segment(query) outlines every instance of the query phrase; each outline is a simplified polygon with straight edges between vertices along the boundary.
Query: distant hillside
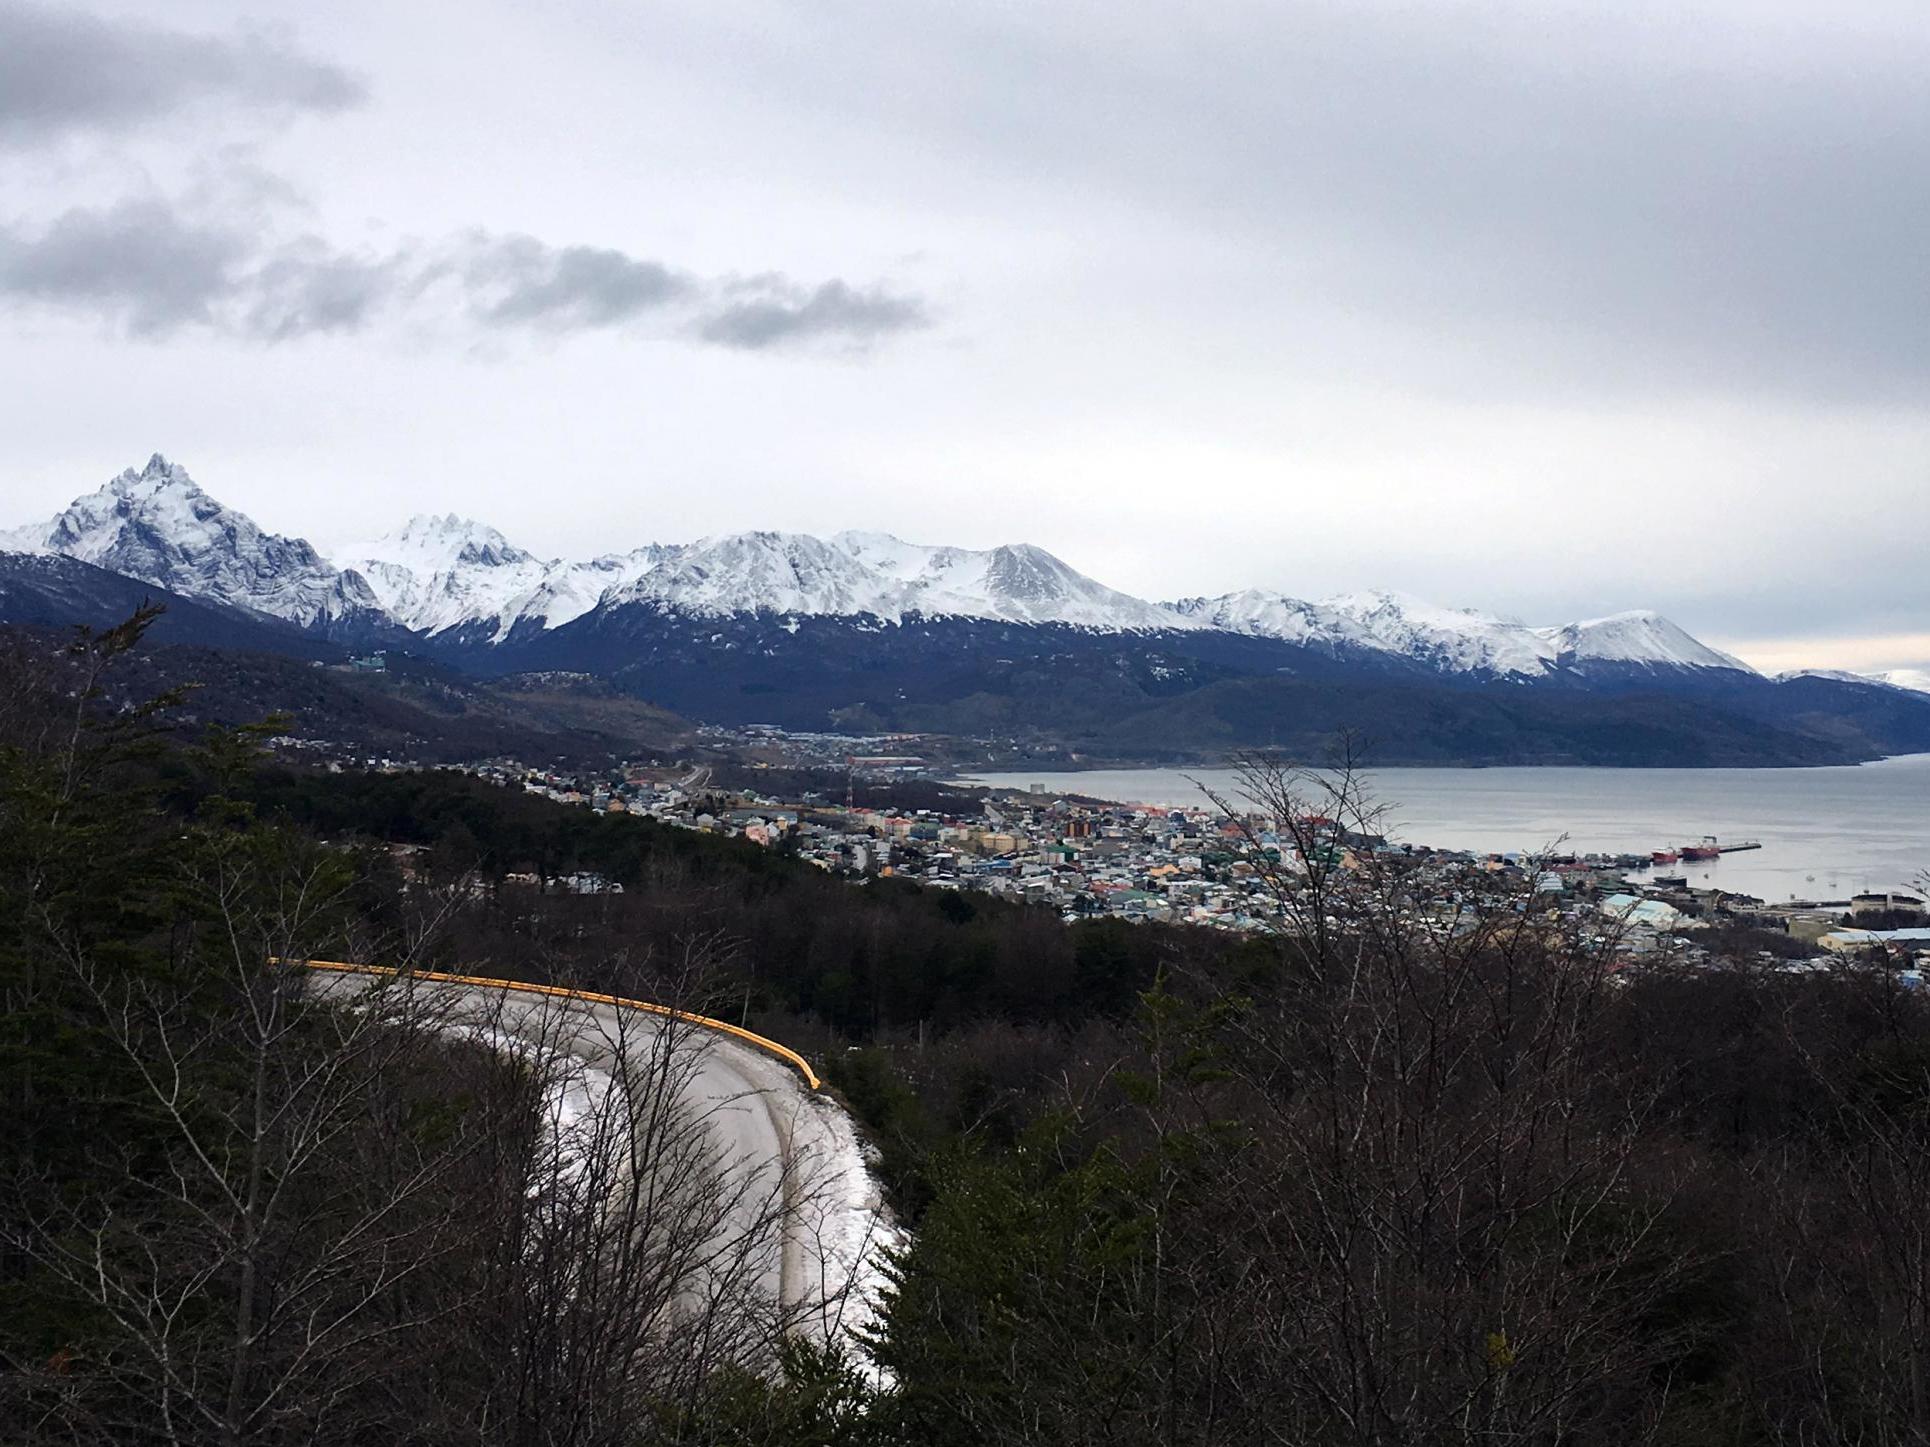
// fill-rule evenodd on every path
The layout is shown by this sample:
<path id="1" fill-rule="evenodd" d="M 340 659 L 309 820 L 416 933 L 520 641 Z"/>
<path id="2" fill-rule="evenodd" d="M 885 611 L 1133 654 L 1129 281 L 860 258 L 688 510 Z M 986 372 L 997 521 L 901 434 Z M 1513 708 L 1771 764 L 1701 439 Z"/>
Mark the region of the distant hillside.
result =
<path id="1" fill-rule="evenodd" d="M 0 552 L 0 623 L 33 627 L 112 626 L 146 603 L 160 604 L 166 610 L 153 624 L 147 636 L 152 643 L 198 644 L 233 649 L 247 649 L 313 659 L 339 659 L 345 656 L 342 647 L 287 622 L 186 596 L 169 589 L 64 556 Z"/>
<path id="2" fill-rule="evenodd" d="M 189 689 L 184 705 L 169 715 L 177 732 L 192 733 L 207 725 L 235 726 L 286 714 L 290 737 L 339 746 L 344 752 L 441 763 L 507 755 L 531 763 L 560 762 L 591 767 L 680 750 L 690 734 L 686 721 L 590 681 L 574 686 L 550 679 L 539 688 L 470 679 L 423 660 L 395 657 L 386 672 L 364 672 L 263 652 L 163 643 L 147 644 L 125 662 L 112 681 L 117 697 L 131 703 L 179 686 Z M 0 649 L 54 649 L 71 636 L 62 630 L 0 627 Z M 152 632 L 159 633 L 170 615 L 164 613 Z"/>

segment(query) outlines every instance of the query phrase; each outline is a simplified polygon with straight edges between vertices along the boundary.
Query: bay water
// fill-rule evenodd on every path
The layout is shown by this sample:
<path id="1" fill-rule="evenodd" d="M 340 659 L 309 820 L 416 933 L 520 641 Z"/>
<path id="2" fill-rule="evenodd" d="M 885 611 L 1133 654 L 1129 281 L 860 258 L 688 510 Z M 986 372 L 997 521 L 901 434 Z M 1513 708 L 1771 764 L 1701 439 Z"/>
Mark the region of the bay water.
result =
<path id="1" fill-rule="evenodd" d="M 1687 876 L 1693 886 L 1742 892 L 1773 902 L 1843 899 L 1854 892 L 1911 888 L 1930 867 L 1930 755 L 1917 753 L 1854 766 L 1797 769 L 1393 768 L 1367 771 L 1368 792 L 1386 811 L 1382 831 L 1396 841 L 1483 852 L 1540 851 L 1557 842 L 1577 853 L 1650 853 L 1715 835 L 1725 842 L 1757 839 L 1763 847 L 1705 862 L 1682 862 L 1659 871 Z M 1163 805 L 1206 805 L 1202 785 L 1236 801 L 1241 796 L 1241 776 L 1231 769 L 1150 769 L 980 774 L 963 781 L 1023 789 L 1039 783 L 1048 792 Z"/>

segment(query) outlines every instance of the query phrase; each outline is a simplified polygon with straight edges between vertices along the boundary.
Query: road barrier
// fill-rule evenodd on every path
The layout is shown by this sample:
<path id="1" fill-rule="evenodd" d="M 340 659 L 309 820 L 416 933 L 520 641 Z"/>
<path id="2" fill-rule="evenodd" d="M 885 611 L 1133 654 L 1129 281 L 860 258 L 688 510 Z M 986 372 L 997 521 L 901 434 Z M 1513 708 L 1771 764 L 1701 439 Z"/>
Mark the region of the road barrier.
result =
<path id="1" fill-rule="evenodd" d="M 318 960 L 301 961 L 308 968 L 391 978 L 402 977 L 419 980 L 505 990 L 639 1010 L 723 1033 L 771 1054 L 797 1070 L 814 1092 L 822 1086 L 819 1078 L 804 1057 L 784 1045 L 728 1022 L 646 1001 L 529 982 L 419 970 L 404 971 L 391 967 Z"/>

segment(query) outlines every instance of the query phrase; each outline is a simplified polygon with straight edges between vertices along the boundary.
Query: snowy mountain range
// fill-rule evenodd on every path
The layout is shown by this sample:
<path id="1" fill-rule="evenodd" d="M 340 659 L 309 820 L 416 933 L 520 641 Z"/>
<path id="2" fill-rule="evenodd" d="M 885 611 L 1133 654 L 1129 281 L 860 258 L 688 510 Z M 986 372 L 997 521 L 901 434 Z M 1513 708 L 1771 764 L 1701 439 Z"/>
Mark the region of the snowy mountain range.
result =
<path id="1" fill-rule="evenodd" d="M 1844 670 L 1818 669 L 1799 669 L 1786 671 L 1776 676 L 1782 681 L 1809 678 L 1864 685 L 1878 685 L 1910 693 L 1930 694 L 1930 669 L 1897 669 L 1865 674 Z"/>
<path id="2" fill-rule="evenodd" d="M 1398 658 L 1444 674 L 1530 680 L 1602 663 L 1641 670 L 1750 670 L 1741 661 L 1700 643 L 1664 617 L 1641 611 L 1541 628 L 1381 591 L 1310 602 L 1258 589 L 1158 604 L 1108 588 L 1034 545 L 1012 544 L 983 550 L 911 544 L 878 532 L 842 532 L 827 538 L 771 531 L 735 533 L 684 544 L 653 544 L 588 560 L 540 559 L 486 525 L 455 516 L 417 516 L 399 530 L 324 557 L 308 542 L 271 533 L 203 491 L 182 467 L 157 454 L 138 472 L 130 468 L 42 524 L 0 533 L 0 549 L 66 556 L 197 599 L 319 630 L 388 624 L 420 636 L 491 645 L 558 629 L 590 614 L 639 607 L 690 618 L 768 615 L 789 619 L 832 617 L 901 624 L 914 619 L 953 619 L 1054 626 L 1112 634 L 1229 633 L 1349 654 Z"/>
<path id="3" fill-rule="evenodd" d="M 1690 668 L 1752 671 L 1742 660 L 1704 645 L 1661 615 L 1643 609 L 1556 626 L 1533 627 L 1477 611 L 1448 609 L 1405 595 L 1381 591 L 1349 594 L 1313 604 L 1263 590 L 1248 590 L 1215 598 L 1188 598 L 1167 606 L 1201 626 L 1300 643 L 1319 643 L 1379 651 L 1415 660 L 1444 672 L 1532 678 L 1585 663 L 1618 663 L 1650 668 Z"/>
<path id="4" fill-rule="evenodd" d="M 613 554 L 583 562 L 540 559 L 512 544 L 493 528 L 451 514 L 441 517 L 418 515 L 400 530 L 340 552 L 339 567 L 362 576 L 384 610 L 401 626 L 429 637 L 456 629 L 479 628 L 490 643 L 505 639 L 520 626 L 555 628 L 593 609 L 605 594 L 632 582 L 676 550 L 653 545 L 625 554 Z"/>
<path id="5" fill-rule="evenodd" d="M 1843 763 L 1930 748 L 1930 678 L 1764 677 L 1649 611 L 1540 627 L 1379 591 L 1308 601 L 1257 588 L 1161 604 L 1107 587 L 1032 544 L 976 549 L 911 544 L 882 533 L 745 532 L 576 559 L 542 558 L 481 523 L 452 515 L 416 517 L 395 532 L 330 552 L 270 531 L 206 493 L 184 469 L 158 454 L 38 524 L 0 534 L 0 623 L 54 626 L 118 622 L 145 598 L 163 603 L 155 643 L 324 662 L 375 648 L 486 691 L 495 679 L 567 680 L 688 719 L 846 733 L 936 733 L 1064 759 L 1186 763 L 1261 748 L 1318 757 L 1341 733 L 1366 740 L 1377 762 L 1750 766 Z M 299 693 L 263 707 L 305 708 Z M 222 678 L 250 665 L 208 664 Z"/>

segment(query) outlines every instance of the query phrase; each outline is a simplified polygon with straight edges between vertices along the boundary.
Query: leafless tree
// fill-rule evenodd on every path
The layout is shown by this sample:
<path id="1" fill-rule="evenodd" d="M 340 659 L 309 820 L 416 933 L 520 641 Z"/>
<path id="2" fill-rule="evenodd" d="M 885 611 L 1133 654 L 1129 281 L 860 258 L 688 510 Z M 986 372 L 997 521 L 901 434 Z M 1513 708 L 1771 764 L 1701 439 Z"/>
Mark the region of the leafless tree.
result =
<path id="1" fill-rule="evenodd" d="M 50 924 L 51 947 L 140 1082 L 135 1107 L 158 1123 L 160 1146 L 145 1152 L 101 1145 L 94 1189 L 74 1196 L 13 1181 L 0 1222 L 4 1242 L 93 1308 L 104 1327 L 85 1348 L 7 1385 L 35 1440 L 192 1443 L 358 1442 L 406 1421 L 419 1440 L 561 1445 L 673 1440 L 714 1391 L 740 1375 L 776 1374 L 785 1341 L 835 1318 L 843 1280 L 816 1281 L 806 1228 L 835 1184 L 792 1140 L 787 1092 L 721 1091 L 705 1077 L 719 1044 L 700 1025 L 641 1011 L 418 980 L 408 965 L 390 980 L 310 970 L 313 943 L 339 931 L 340 857 L 326 849 L 245 833 L 197 850 L 181 881 L 197 902 L 168 968 L 151 975 L 110 968 Z M 683 973 L 702 974 L 701 944 Z"/>
<path id="2" fill-rule="evenodd" d="M 788 1333 L 802 1328 L 816 1307 L 793 1226 L 815 1184 L 806 1163 L 787 1153 L 749 1159 L 730 1123 L 774 1108 L 763 1098 L 719 1098 L 703 1079 L 714 1042 L 700 1026 L 634 1011 L 500 995 L 460 1009 L 461 1018 L 508 1049 L 540 1085 L 541 1139 L 490 1205 L 503 1221 L 486 1296 L 489 1307 L 474 1318 L 475 1349 L 500 1363 L 479 1407 L 490 1441 L 589 1444 L 648 1440 L 639 1423 L 691 1414 L 721 1371 L 769 1372 Z"/>
<path id="3" fill-rule="evenodd" d="M 1245 768 L 1246 808 L 1228 808 L 1248 832 L 1261 879 L 1281 914 L 1282 988 L 1236 1017 L 1236 1060 L 1250 1140 L 1225 1186 L 1243 1223 L 1230 1354 L 1267 1366 L 1281 1440 L 1368 1442 L 1639 1440 L 1655 1423 L 1654 1380 L 1686 1345 L 1649 1319 L 1689 1265 L 1661 1246 L 1679 1183 L 1675 1157 L 1643 1139 L 1653 1094 L 1597 1049 L 1597 1024 L 1611 997 L 1616 936 L 1591 937 L 1547 910 L 1532 889 L 1474 869 L 1449 880 L 1367 847 L 1382 818 L 1351 758 L 1333 772 L 1308 772 L 1257 759 Z M 1259 852 L 1258 813 L 1281 843 L 1277 860 Z"/>
<path id="4" fill-rule="evenodd" d="M 1886 968 L 1852 964 L 1838 967 L 1833 983 L 1871 1008 L 1881 1027 L 1874 1044 L 1857 1053 L 1851 1070 L 1809 1040 L 1793 1019 L 1784 1018 L 1784 1035 L 1803 1071 L 1815 1127 L 1748 1160 L 1746 1183 L 1760 1210 L 1752 1221 L 1752 1246 L 1772 1324 L 1754 1362 L 1765 1439 L 1794 1444 L 1870 1444 L 1893 1447 L 1930 1442 L 1930 1223 L 1923 1206 L 1930 1198 L 1930 1055 L 1925 1055 L 1926 1005 Z"/>
<path id="5" fill-rule="evenodd" d="M 413 1279 L 433 1270 L 459 1236 L 466 1119 L 441 1137 L 418 1128 L 427 1088 L 460 1086 L 465 1072 L 440 1039 L 440 1020 L 418 1006 L 351 1012 L 313 1007 L 291 956 L 333 905 L 341 874 L 323 854 L 265 860 L 253 840 L 207 851 L 190 872 L 203 919 L 180 932 L 173 961 L 158 974 L 109 967 L 54 927 L 44 937 L 94 1008 L 95 1023 L 124 1055 L 139 1086 L 132 1108 L 158 1126 L 141 1148 L 102 1141 L 95 1189 L 76 1195 L 15 1182 L 15 1198 L 37 1207 L 0 1213 L 9 1244 L 90 1304 L 109 1328 L 83 1370 L 73 1362 L 53 1385 L 65 1427 L 82 1440 L 234 1443 L 327 1436 L 386 1367 L 388 1346 L 457 1303 L 411 1291 Z"/>

